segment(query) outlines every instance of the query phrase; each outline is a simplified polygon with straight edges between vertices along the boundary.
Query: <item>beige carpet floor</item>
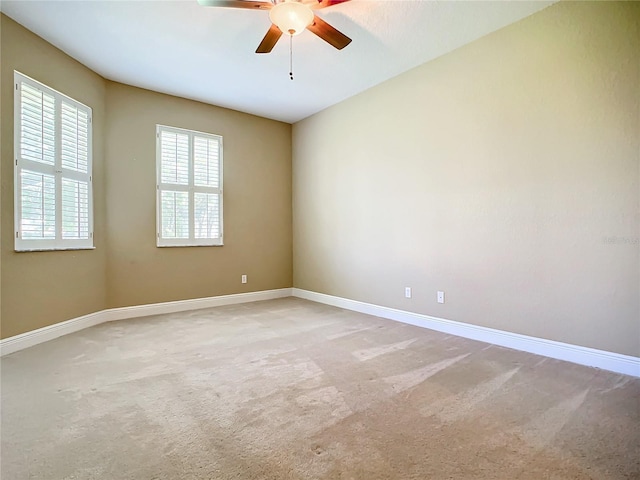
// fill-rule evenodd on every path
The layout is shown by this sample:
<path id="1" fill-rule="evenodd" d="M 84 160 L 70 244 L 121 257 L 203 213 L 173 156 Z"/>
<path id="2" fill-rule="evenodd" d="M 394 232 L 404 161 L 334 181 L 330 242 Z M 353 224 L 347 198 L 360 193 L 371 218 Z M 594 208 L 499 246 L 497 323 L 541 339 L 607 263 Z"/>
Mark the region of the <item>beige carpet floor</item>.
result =
<path id="1" fill-rule="evenodd" d="M 103 324 L 2 358 L 1 375 L 1 480 L 44 479 L 364 479 L 640 479 L 640 379 L 548 359 L 293 298 L 276 300 Z"/>

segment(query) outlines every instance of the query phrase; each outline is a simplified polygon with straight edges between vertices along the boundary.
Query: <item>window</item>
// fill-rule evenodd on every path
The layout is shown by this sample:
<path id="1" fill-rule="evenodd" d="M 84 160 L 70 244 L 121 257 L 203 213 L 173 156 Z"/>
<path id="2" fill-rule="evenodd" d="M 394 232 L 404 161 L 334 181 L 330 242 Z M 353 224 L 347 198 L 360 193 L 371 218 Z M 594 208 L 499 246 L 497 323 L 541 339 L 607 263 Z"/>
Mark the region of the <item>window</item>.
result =
<path id="1" fill-rule="evenodd" d="M 14 72 L 15 92 L 14 110 L 15 126 L 14 150 L 15 154 L 14 174 L 15 212 L 15 251 L 93 248 L 92 161 L 92 147 L 91 108 L 80 103 L 18 72 Z"/>
<path id="2" fill-rule="evenodd" d="M 222 245 L 222 150 L 222 136 L 157 125 L 157 246 L 185 246 Z"/>

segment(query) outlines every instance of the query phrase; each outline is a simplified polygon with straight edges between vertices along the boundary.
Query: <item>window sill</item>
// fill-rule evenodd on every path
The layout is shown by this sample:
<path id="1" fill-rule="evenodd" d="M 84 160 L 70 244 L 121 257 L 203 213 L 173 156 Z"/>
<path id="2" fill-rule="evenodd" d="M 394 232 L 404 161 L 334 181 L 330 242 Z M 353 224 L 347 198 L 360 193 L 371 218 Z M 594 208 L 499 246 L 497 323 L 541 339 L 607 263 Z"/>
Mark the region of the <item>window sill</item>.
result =
<path id="1" fill-rule="evenodd" d="M 157 248 L 174 248 L 179 247 L 177 248 L 192 247 L 221 247 L 225 245 L 223 244 L 213 244 L 209 245 L 201 244 L 200 245 L 196 244 L 175 244 L 173 245 L 156 245 Z"/>
<path id="2" fill-rule="evenodd" d="M 14 249 L 14 252 L 18 253 L 39 252 L 67 251 L 88 250 L 94 250 L 97 248 L 94 246 L 90 247 L 73 247 L 51 248 L 41 248 L 19 249 Z"/>

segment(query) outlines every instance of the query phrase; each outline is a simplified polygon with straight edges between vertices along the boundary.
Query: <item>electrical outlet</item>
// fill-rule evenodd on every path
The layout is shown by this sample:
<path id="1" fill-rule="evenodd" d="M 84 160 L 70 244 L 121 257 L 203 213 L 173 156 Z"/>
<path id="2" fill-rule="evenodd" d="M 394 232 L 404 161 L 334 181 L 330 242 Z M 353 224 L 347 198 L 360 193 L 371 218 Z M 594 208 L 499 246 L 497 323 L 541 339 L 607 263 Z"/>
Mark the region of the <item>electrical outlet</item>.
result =
<path id="1" fill-rule="evenodd" d="M 247 275 L 245 274 L 244 273 L 241 277 L 241 282 L 242 284 L 246 284 L 247 282 Z"/>
<path id="2" fill-rule="evenodd" d="M 412 296 L 412 291 L 411 287 L 405 287 L 405 298 L 411 298 Z"/>
<path id="3" fill-rule="evenodd" d="M 445 293 L 442 291 L 438 291 L 437 294 L 437 302 L 443 304 L 445 303 Z"/>

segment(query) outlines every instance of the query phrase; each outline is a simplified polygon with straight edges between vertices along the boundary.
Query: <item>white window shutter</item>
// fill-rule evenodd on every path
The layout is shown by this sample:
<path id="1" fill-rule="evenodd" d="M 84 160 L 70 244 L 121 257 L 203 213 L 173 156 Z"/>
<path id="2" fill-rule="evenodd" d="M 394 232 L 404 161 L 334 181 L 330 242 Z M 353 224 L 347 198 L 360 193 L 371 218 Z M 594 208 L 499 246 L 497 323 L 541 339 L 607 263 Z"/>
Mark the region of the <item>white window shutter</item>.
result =
<path id="1" fill-rule="evenodd" d="M 88 150 L 89 146 L 88 136 L 89 126 L 89 117 L 87 113 L 68 103 L 69 102 L 62 102 L 61 123 L 61 158 L 62 168 L 73 170 L 83 173 L 88 173 L 89 154 Z"/>
<path id="2" fill-rule="evenodd" d="M 220 177 L 219 173 L 220 143 L 219 139 L 209 139 L 197 136 L 194 139 L 194 186 L 202 186 L 215 188 L 219 188 Z"/>
<path id="3" fill-rule="evenodd" d="M 62 184 L 61 192 L 62 200 L 62 239 L 89 239 L 89 186 L 87 182 L 62 177 Z"/>
<path id="4" fill-rule="evenodd" d="M 181 185 L 188 185 L 189 181 L 189 139 L 188 135 L 178 134 L 174 132 L 170 132 L 162 131 L 161 136 L 162 166 L 162 182 L 165 183 Z"/>
<path id="5" fill-rule="evenodd" d="M 56 232 L 56 223 L 55 219 L 56 207 L 55 180 L 54 176 L 22 169 L 20 173 L 21 209 L 20 230 L 24 239 L 36 240 L 40 239 L 55 240 Z"/>
<path id="6" fill-rule="evenodd" d="M 162 238 L 169 239 L 189 239 L 189 203 L 188 192 L 164 190 L 161 192 Z"/>
<path id="7" fill-rule="evenodd" d="M 50 165 L 55 165 L 55 132 L 56 128 L 55 105 L 54 97 L 25 82 L 21 82 L 20 114 L 20 158 Z"/>
<path id="8" fill-rule="evenodd" d="M 93 248 L 91 118 L 90 108 L 22 74 L 15 72 L 15 193 L 16 250 L 43 250 Z"/>
<path id="9" fill-rule="evenodd" d="M 195 238 L 218 238 L 220 235 L 219 224 L 220 226 L 220 194 L 210 193 L 194 192 L 194 209 L 195 213 L 194 217 L 195 223 Z"/>
<path id="10" fill-rule="evenodd" d="M 222 137 L 216 135 L 157 125 L 157 161 L 158 191 L 157 208 L 158 222 L 157 246 L 222 245 Z"/>

